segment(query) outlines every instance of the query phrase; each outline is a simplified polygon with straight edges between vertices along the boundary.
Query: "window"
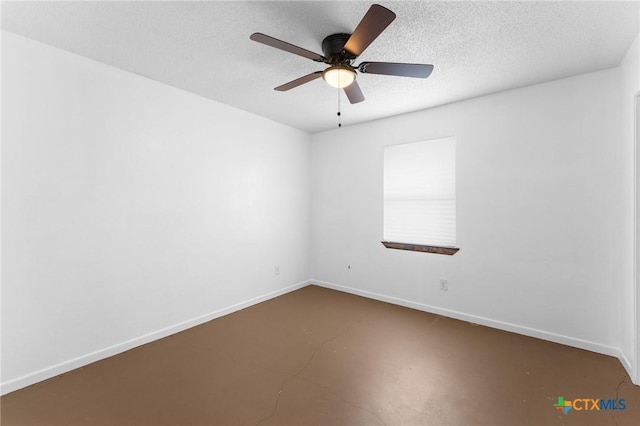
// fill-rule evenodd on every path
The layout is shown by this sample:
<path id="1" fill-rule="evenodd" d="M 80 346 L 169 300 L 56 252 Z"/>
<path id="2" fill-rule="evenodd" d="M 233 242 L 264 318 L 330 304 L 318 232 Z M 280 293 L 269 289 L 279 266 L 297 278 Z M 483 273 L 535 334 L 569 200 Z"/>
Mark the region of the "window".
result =
<path id="1" fill-rule="evenodd" d="M 383 243 L 386 247 L 445 254 L 454 254 L 458 251 L 456 247 L 456 199 L 455 138 L 449 137 L 439 139 L 389 146 L 384 149 L 384 230 Z"/>

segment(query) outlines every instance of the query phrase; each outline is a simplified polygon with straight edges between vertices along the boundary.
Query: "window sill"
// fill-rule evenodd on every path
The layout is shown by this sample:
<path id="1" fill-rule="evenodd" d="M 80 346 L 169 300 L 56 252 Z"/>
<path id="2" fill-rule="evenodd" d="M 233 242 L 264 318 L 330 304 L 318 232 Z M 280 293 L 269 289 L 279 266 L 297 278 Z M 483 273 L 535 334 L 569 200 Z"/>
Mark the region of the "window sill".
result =
<path id="1" fill-rule="evenodd" d="M 453 247 L 430 246 L 424 245 L 401 243 L 391 242 L 385 241 L 380 242 L 387 248 L 422 252 L 438 254 L 447 255 L 453 255 L 459 251 L 459 248 Z"/>

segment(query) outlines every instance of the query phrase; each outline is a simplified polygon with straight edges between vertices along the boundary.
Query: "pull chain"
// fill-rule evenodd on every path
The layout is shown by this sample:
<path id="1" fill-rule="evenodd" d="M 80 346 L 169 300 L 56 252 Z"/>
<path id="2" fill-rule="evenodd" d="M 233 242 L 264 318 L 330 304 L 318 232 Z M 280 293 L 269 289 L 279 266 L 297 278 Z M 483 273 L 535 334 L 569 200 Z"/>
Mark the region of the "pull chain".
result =
<path id="1" fill-rule="evenodd" d="M 338 127 L 341 127 L 341 110 L 340 93 L 340 89 L 337 90 L 338 94 L 338 110 L 337 114 L 338 118 Z"/>

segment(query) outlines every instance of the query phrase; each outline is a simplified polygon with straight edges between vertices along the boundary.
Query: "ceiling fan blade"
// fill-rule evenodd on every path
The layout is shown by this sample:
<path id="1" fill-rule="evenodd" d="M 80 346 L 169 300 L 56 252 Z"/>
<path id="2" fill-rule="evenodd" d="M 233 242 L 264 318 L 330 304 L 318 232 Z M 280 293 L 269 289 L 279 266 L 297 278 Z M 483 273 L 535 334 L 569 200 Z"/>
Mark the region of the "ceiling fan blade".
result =
<path id="1" fill-rule="evenodd" d="M 395 13 L 377 4 L 373 4 L 362 19 L 344 46 L 344 50 L 357 57 L 361 55 L 364 51 L 384 30 L 396 17 Z"/>
<path id="2" fill-rule="evenodd" d="M 433 71 L 433 65 L 427 64 L 392 63 L 388 62 L 364 62 L 359 65 L 358 70 L 363 73 L 377 74 L 412 77 L 419 78 L 427 78 Z"/>
<path id="3" fill-rule="evenodd" d="M 275 88 L 274 90 L 279 91 L 287 91 L 294 88 L 306 83 L 314 80 L 322 76 L 322 71 L 317 71 L 312 73 L 291 81 Z"/>
<path id="4" fill-rule="evenodd" d="M 349 86 L 344 87 L 344 91 L 348 98 L 350 103 L 353 104 L 361 102 L 365 100 L 365 98 L 357 81 L 353 81 Z"/>
<path id="5" fill-rule="evenodd" d="M 313 60 L 317 62 L 325 62 L 325 57 L 316 53 L 283 41 L 274 38 L 261 33 L 253 33 L 250 37 L 251 40 L 291 53 Z"/>

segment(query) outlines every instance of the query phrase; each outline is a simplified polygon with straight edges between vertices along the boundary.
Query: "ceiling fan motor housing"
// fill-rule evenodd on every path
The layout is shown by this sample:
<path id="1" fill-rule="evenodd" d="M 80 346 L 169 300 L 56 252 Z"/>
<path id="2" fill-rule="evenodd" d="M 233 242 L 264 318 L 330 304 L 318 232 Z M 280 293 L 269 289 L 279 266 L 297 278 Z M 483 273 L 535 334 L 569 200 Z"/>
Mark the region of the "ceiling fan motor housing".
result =
<path id="1" fill-rule="evenodd" d="M 342 33 L 338 33 L 327 36 L 322 43 L 322 50 L 328 61 L 327 62 L 332 65 L 345 64 L 349 64 L 356 57 L 344 51 L 344 46 L 352 34 Z"/>

